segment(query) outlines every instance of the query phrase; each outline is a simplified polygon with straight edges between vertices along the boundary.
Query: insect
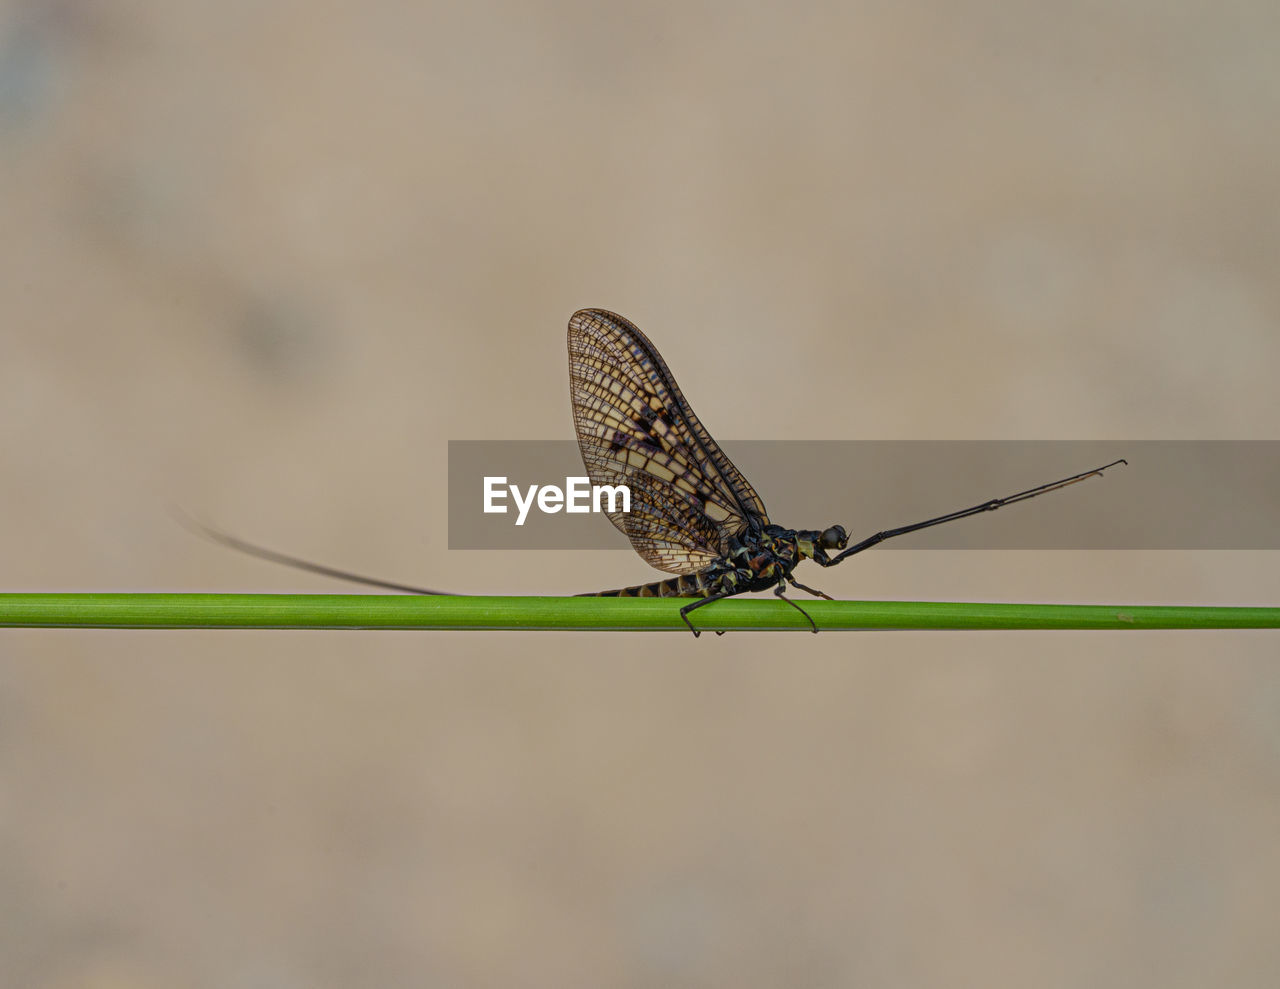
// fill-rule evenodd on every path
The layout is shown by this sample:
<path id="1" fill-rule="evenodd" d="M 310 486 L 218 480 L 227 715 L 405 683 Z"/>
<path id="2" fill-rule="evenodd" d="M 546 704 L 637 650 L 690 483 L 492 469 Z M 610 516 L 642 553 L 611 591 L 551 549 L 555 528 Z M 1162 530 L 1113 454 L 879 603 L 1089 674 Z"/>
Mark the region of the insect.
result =
<path id="1" fill-rule="evenodd" d="M 824 568 L 897 536 L 991 510 L 1065 487 L 1126 461 L 1122 460 L 1054 482 L 925 521 L 880 532 L 850 546 L 847 531 L 839 524 L 820 530 L 792 530 L 770 523 L 764 502 L 700 422 L 655 346 L 631 321 L 604 309 L 583 309 L 571 316 L 568 328 L 570 395 L 579 448 L 592 484 L 627 485 L 632 491 L 631 511 L 606 513 L 643 559 L 657 569 L 679 576 L 655 582 L 580 596 L 612 596 L 697 598 L 679 613 L 696 638 L 701 632 L 690 619 L 691 611 L 744 592 L 770 590 L 805 616 L 816 634 L 818 626 L 803 608 L 783 593 L 789 585 L 830 601 L 829 595 L 798 582 L 791 573 L 802 560 L 811 559 Z"/>
<path id="2" fill-rule="evenodd" d="M 678 576 L 661 581 L 578 596 L 676 597 L 697 599 L 679 609 L 681 617 L 696 638 L 700 633 L 688 616 L 693 610 L 744 592 L 770 590 L 804 616 L 816 634 L 818 626 L 803 608 L 783 593 L 789 585 L 830 601 L 829 595 L 798 582 L 791 573 L 803 559 L 828 567 L 891 538 L 988 511 L 1066 487 L 1127 461 L 1121 460 L 1054 482 L 917 523 L 882 531 L 850 546 L 847 531 L 839 524 L 820 530 L 791 530 L 771 523 L 761 498 L 700 422 L 657 349 L 635 325 L 619 315 L 600 309 L 583 309 L 571 316 L 568 333 L 571 405 L 580 452 L 593 485 L 627 485 L 631 491 L 631 512 L 605 512 L 641 556 L 655 568 Z M 207 538 L 259 558 L 332 577 L 412 593 L 442 595 L 446 593 L 360 575 L 266 549 L 184 516 L 179 520 Z"/>

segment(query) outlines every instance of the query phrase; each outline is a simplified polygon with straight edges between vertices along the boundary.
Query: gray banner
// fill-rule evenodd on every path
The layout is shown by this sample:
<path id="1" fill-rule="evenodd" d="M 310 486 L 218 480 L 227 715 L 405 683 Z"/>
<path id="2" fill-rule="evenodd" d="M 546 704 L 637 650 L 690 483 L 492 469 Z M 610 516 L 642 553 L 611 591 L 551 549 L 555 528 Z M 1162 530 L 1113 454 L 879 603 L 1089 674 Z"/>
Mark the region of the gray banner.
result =
<path id="1" fill-rule="evenodd" d="M 722 445 L 768 506 L 771 521 L 786 527 L 821 529 L 840 522 L 854 541 L 884 530 L 931 518 L 1040 485 L 1125 457 L 1130 463 L 1043 497 L 901 537 L 882 545 L 893 549 L 1280 549 L 1280 441 L 731 441 Z M 545 512 L 527 498 L 530 485 L 566 487 L 566 478 L 586 476 L 574 441 L 449 441 L 449 548 L 454 549 L 627 549 L 628 541 L 601 513 Z M 485 513 L 485 478 L 506 478 L 505 484 L 490 481 L 492 507 L 505 506 L 506 513 Z M 523 524 L 516 525 L 520 510 L 507 485 L 516 485 L 527 508 Z"/>

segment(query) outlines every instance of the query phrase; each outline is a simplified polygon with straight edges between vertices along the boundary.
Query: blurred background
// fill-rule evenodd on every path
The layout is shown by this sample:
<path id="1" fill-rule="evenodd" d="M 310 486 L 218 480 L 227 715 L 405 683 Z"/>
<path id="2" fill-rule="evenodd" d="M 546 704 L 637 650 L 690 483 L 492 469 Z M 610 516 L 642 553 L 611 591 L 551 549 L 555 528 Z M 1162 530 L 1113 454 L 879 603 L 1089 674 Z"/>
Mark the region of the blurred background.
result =
<path id="1" fill-rule="evenodd" d="M 1264 1 L 1026 5 L 1000 0 L 916 4 L 536 3 L 191 4 L 9 0 L 0 7 L 0 585 L 4 590 L 347 591 L 351 588 L 237 555 L 191 536 L 169 514 L 176 504 L 251 540 L 357 571 L 465 592 L 559 595 L 657 578 L 630 552 L 448 552 L 445 466 L 448 439 L 569 439 L 564 323 L 584 305 L 619 310 L 652 335 L 715 436 L 736 439 L 1279 439 L 1280 7 Z M 0 964 L 6 985 L 39 987 L 568 986 L 1273 986 L 1280 977 L 1280 671 L 1275 633 L 682 635 L 11 631 L 0 632 Z M 1199 604 L 1280 604 L 1280 567 L 1273 552 L 872 552 L 820 576 L 826 592 L 848 598 Z M 795 527 L 841 520 L 855 535 L 909 520 L 862 517 L 856 492 L 832 491 L 830 518 L 777 520 Z"/>

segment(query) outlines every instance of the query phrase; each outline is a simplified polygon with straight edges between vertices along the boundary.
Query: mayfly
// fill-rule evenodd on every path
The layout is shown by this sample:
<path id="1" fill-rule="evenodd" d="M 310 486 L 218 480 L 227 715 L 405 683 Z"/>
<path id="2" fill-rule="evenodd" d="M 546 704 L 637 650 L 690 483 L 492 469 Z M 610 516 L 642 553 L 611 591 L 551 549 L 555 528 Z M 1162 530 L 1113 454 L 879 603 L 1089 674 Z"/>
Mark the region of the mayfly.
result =
<path id="1" fill-rule="evenodd" d="M 676 578 L 587 595 L 698 598 L 680 609 L 680 616 L 696 637 L 700 634 L 688 617 L 696 609 L 744 592 L 770 590 L 805 616 L 815 633 L 819 629 L 807 612 L 784 594 L 788 584 L 829 601 L 828 595 L 798 582 L 791 572 L 805 558 L 828 568 L 885 540 L 1032 498 L 1099 474 L 1124 460 L 932 519 L 877 533 L 850 546 L 844 526 L 833 525 L 823 530 L 791 530 L 771 523 L 762 499 L 702 425 L 657 349 L 633 323 L 615 313 L 587 308 L 572 315 L 568 329 L 570 395 L 579 448 L 592 484 L 629 485 L 633 496 L 630 513 L 607 513 L 644 561 Z"/>
<path id="2" fill-rule="evenodd" d="M 829 601 L 829 595 L 798 582 L 791 573 L 802 560 L 811 559 L 824 568 L 894 537 L 1027 500 L 1097 475 L 1124 460 L 928 520 L 879 532 L 850 546 L 847 531 L 838 523 L 823 530 L 791 530 L 771 523 L 761 498 L 700 422 L 657 349 L 635 325 L 619 315 L 600 309 L 583 309 L 571 316 L 568 334 L 571 405 L 580 452 L 593 485 L 627 485 L 631 492 L 631 512 L 605 512 L 645 561 L 676 578 L 579 596 L 675 597 L 697 599 L 679 609 L 681 618 L 696 637 L 701 634 L 688 617 L 693 610 L 741 593 L 770 590 L 804 616 L 816 634 L 818 627 L 808 613 L 784 594 L 788 584 Z M 186 517 L 182 521 L 219 543 L 260 558 L 333 577 L 409 593 L 448 594 L 347 572 L 260 547 Z"/>

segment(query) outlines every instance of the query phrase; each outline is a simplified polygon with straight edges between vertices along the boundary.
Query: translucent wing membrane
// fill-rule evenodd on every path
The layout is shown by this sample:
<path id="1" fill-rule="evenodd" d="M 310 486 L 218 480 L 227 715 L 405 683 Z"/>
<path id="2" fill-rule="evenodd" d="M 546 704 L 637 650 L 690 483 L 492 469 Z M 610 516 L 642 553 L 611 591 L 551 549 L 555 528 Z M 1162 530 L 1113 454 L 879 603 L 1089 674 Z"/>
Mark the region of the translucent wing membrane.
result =
<path id="1" fill-rule="evenodd" d="M 695 572 L 728 555 L 728 541 L 748 527 L 758 528 L 768 523 L 765 506 L 752 487 L 707 432 L 681 392 L 668 367 L 646 336 L 625 318 L 603 310 L 592 309 L 576 312 L 569 322 L 568 337 L 571 400 L 578 442 L 586 468 L 594 485 L 628 485 L 632 494 L 631 513 L 608 513 L 613 524 L 627 535 L 636 551 L 655 568 L 680 575 Z"/>

